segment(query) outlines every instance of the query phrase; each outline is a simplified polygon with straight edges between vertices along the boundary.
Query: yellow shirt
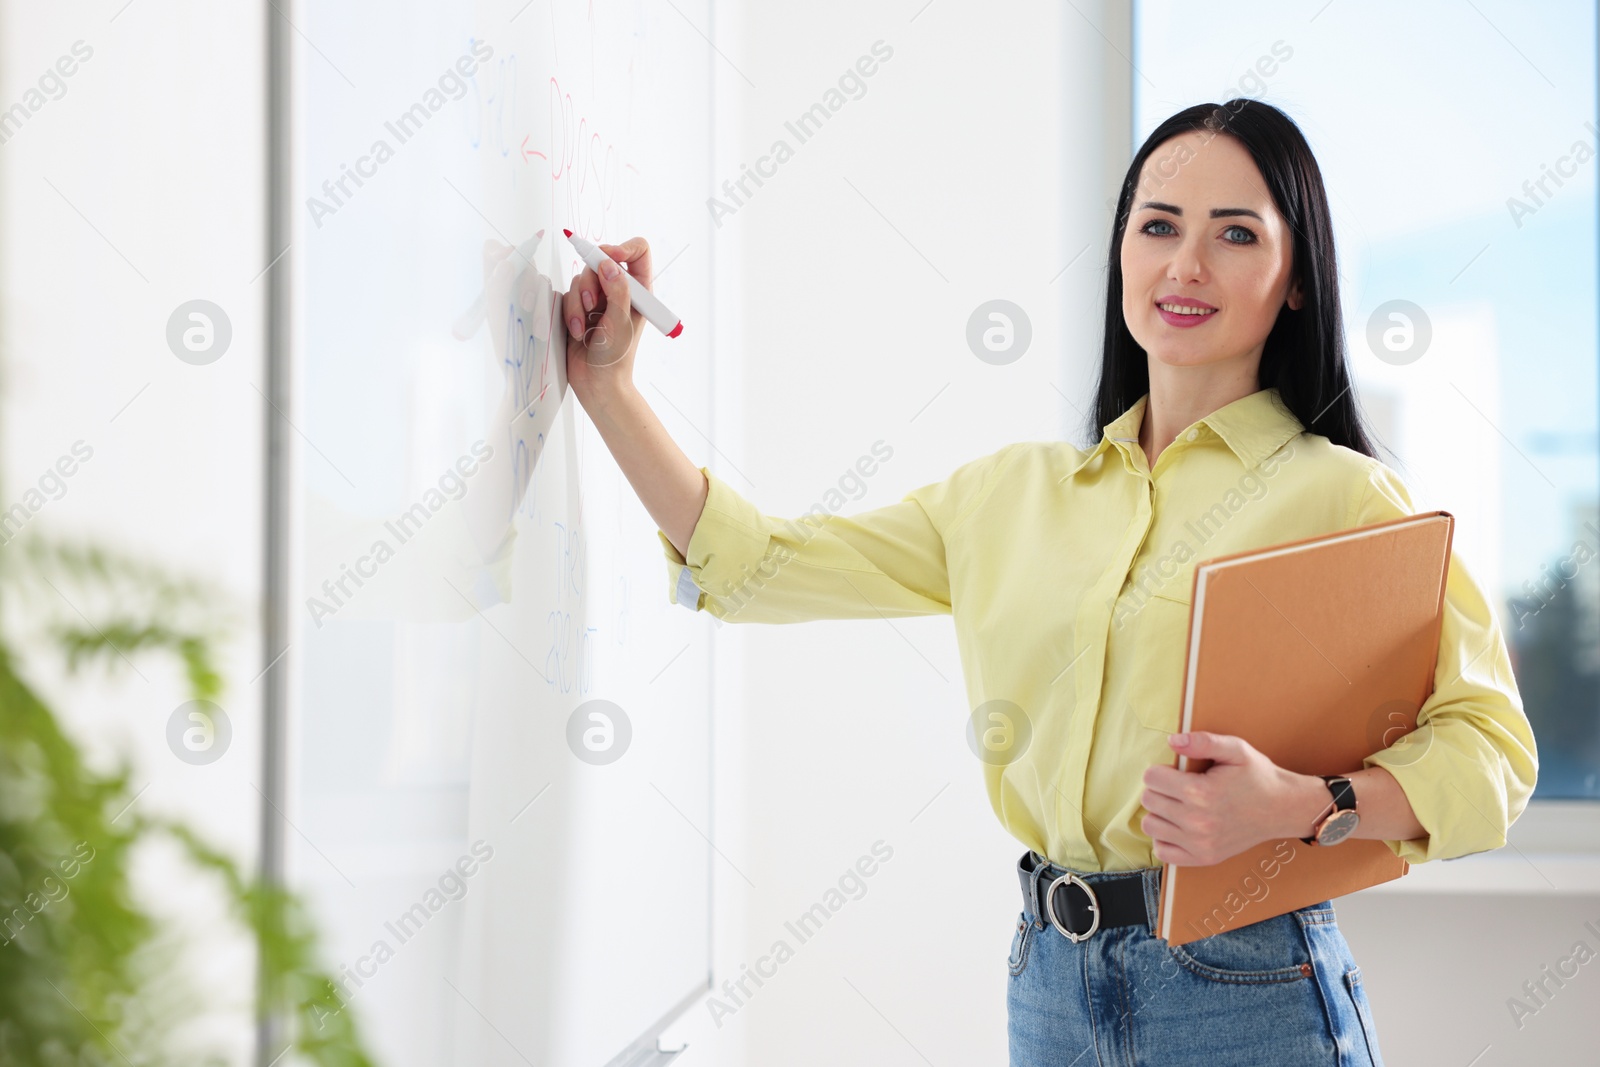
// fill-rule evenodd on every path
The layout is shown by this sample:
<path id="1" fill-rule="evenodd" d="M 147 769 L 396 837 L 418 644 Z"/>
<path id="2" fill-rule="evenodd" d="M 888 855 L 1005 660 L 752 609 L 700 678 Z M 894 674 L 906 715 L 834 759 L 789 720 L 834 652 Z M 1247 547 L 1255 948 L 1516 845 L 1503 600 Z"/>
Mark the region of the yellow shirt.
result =
<path id="1" fill-rule="evenodd" d="M 792 521 L 768 517 L 707 469 L 708 499 L 683 556 L 661 532 L 672 600 L 731 622 L 793 623 L 807 620 L 953 614 L 969 702 L 982 733 L 1008 725 L 1029 731 L 1026 748 L 1009 761 L 981 762 L 993 811 L 1020 842 L 1057 863 L 1085 871 L 1160 866 L 1140 825 L 1144 769 L 1174 760 L 1165 738 L 1177 730 L 1193 569 L 1195 561 L 1416 513 L 1398 474 L 1379 461 L 1306 431 L 1270 387 L 1236 400 L 1185 428 L 1150 468 L 1137 438 L 1148 393 L 1108 426 L 1089 452 L 1063 442 L 1017 442 L 959 467 L 945 480 L 916 489 L 894 504 L 846 517 L 817 509 Z M 1450 562 L 1434 692 L 1419 711 L 1418 729 L 1403 745 L 1366 756 L 1362 767 L 1382 765 L 1396 777 L 1428 837 L 1386 844 L 1411 863 L 1499 848 L 1536 786 L 1537 750 L 1489 597 L 1454 551 Z"/>

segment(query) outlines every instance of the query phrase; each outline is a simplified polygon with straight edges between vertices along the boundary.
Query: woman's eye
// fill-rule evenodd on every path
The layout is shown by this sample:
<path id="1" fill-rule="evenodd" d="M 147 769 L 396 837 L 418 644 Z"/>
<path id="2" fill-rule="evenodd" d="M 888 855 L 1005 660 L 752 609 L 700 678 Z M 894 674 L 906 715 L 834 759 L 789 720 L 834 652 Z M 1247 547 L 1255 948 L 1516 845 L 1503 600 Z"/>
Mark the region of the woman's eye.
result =
<path id="1" fill-rule="evenodd" d="M 1231 236 L 1226 237 L 1227 243 L 1242 244 L 1256 243 L 1257 238 L 1253 231 L 1244 226 L 1235 224 L 1227 227 L 1224 233 Z M 1169 231 L 1172 225 L 1168 220 L 1160 219 L 1151 219 L 1140 228 L 1140 232 L 1152 236 L 1163 236 L 1167 235 L 1166 231 L 1153 231 L 1152 227 L 1167 227 Z"/>

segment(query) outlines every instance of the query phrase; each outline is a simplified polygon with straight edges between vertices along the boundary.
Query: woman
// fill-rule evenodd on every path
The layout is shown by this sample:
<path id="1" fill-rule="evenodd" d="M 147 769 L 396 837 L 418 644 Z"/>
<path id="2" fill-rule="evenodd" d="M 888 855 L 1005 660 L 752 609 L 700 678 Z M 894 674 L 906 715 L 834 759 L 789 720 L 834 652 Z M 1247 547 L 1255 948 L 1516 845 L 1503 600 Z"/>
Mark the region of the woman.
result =
<path id="1" fill-rule="evenodd" d="M 1208 865 L 1270 840 L 1312 848 L 1328 817 L 1355 801 L 1355 837 L 1379 840 L 1415 863 L 1499 847 L 1534 789 L 1536 749 L 1489 599 L 1456 553 L 1450 563 L 1435 689 L 1405 741 L 1374 752 L 1335 783 L 1281 769 L 1237 736 L 1175 733 L 1195 560 L 1415 513 L 1407 487 L 1375 454 L 1357 412 L 1346 366 L 1330 215 L 1318 167 L 1296 124 L 1270 105 L 1239 99 L 1186 109 L 1157 127 L 1130 163 L 1109 248 L 1106 330 L 1090 451 L 1059 442 L 1015 442 L 886 507 L 847 517 L 817 512 L 789 522 L 768 517 L 676 448 L 630 381 L 642 318 L 627 311 L 625 278 L 583 272 L 566 295 L 569 382 L 660 529 L 674 601 L 731 621 L 774 622 L 952 613 L 973 713 L 972 736 L 996 814 L 1029 850 L 1017 864 L 1023 906 L 1013 929 L 1008 1006 L 1012 1064 L 1381 1064 L 1375 1028 L 1357 968 L 1328 900 L 1175 947 L 1153 935 L 1161 863 Z M 648 285 L 649 247 L 638 237 L 604 249 Z M 1215 761 L 1203 774 L 1175 770 L 1176 751 Z"/>

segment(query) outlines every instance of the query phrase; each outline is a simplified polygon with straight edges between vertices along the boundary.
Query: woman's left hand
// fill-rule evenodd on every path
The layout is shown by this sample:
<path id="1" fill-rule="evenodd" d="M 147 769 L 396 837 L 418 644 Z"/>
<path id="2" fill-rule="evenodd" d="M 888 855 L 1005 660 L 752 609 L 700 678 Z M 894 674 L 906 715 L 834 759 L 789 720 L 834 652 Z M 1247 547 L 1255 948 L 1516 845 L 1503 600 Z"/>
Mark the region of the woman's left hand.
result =
<path id="1" fill-rule="evenodd" d="M 1214 761 L 1204 772 L 1182 771 L 1170 765 L 1150 766 L 1144 773 L 1142 803 L 1147 811 L 1139 825 L 1154 841 L 1153 851 L 1159 861 L 1182 866 L 1206 866 L 1222 861 L 1267 840 L 1288 836 L 1285 819 L 1294 817 L 1293 802 L 1305 794 L 1295 788 L 1302 777 L 1279 766 L 1240 737 L 1194 730 L 1185 744 L 1175 742 L 1179 734 L 1169 735 L 1168 742 L 1176 753 Z M 1315 813 L 1308 814 L 1305 833 L 1309 833 Z"/>

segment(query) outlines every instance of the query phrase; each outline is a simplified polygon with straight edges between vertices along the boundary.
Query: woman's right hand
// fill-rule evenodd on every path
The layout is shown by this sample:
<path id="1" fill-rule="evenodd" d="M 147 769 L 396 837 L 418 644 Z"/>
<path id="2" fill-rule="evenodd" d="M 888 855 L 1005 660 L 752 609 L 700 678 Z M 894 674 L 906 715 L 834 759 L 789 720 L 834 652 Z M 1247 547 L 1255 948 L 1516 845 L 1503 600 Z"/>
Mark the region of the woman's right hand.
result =
<path id="1" fill-rule="evenodd" d="M 635 353 L 646 322 L 642 314 L 632 309 L 626 273 L 648 289 L 653 276 L 649 246 L 643 237 L 633 237 L 619 245 L 600 244 L 596 247 L 623 267 L 608 277 L 587 267 L 576 277 L 563 297 L 562 311 L 567 330 L 566 372 L 568 384 L 587 409 L 590 401 L 631 387 Z"/>

